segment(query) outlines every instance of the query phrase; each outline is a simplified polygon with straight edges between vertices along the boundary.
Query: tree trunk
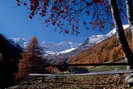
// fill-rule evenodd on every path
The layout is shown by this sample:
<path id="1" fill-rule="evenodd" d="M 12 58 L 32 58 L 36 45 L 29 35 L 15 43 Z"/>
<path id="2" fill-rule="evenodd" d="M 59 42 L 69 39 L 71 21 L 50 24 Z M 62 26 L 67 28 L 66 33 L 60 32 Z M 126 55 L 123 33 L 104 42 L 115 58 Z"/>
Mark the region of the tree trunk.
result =
<path id="1" fill-rule="evenodd" d="M 133 1 L 131 0 L 126 0 L 126 4 L 127 14 L 128 22 L 130 26 L 130 32 L 132 36 L 131 39 L 132 37 L 131 41 L 132 43 L 133 37 L 133 30 L 132 32 L 133 28 Z"/>
<path id="2" fill-rule="evenodd" d="M 128 44 L 124 31 L 122 24 L 122 22 L 120 17 L 119 8 L 118 10 L 117 0 L 111 0 L 111 4 L 112 14 L 114 21 L 116 29 L 118 34 L 118 38 L 120 42 L 124 53 L 128 61 L 128 62 L 130 69 L 133 69 L 133 54 Z"/>
<path id="3" fill-rule="evenodd" d="M 127 12 L 128 21 L 129 25 L 133 26 L 133 1 L 131 0 L 126 0 L 126 4 Z"/>

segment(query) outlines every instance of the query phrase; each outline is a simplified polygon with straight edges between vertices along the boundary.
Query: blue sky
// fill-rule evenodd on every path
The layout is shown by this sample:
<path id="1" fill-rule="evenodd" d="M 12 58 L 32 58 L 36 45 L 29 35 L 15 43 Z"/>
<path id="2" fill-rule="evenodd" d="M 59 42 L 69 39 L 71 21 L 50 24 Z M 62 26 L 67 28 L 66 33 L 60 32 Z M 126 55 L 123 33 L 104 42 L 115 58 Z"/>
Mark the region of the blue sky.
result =
<path id="1" fill-rule="evenodd" d="M 5 36 L 10 38 L 17 37 L 23 37 L 29 39 L 33 36 L 36 36 L 40 41 L 53 42 L 58 42 L 66 40 L 66 41 L 81 42 L 82 42 L 89 36 L 96 33 L 96 31 L 85 31 L 84 28 L 80 28 L 82 29 L 80 34 L 78 36 L 74 35 L 69 35 L 57 32 L 55 32 L 52 28 L 48 27 L 44 27 L 46 26 L 42 23 L 42 19 L 38 16 L 37 18 L 37 16 L 31 20 L 28 19 L 28 11 L 22 6 L 18 7 L 15 0 L 1 0 L 0 7 L 0 33 L 4 34 Z"/>

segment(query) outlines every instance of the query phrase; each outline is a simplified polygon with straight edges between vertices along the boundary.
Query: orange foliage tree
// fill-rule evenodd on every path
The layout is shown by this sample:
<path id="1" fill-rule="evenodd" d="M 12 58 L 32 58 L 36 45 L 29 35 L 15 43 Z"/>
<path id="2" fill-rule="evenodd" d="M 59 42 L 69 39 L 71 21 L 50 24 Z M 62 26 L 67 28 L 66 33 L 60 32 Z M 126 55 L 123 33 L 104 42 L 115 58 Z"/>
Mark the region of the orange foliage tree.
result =
<path id="1" fill-rule="evenodd" d="M 22 59 L 20 61 L 18 65 L 19 68 L 17 73 L 16 76 L 17 79 L 25 78 L 29 73 L 44 73 L 45 71 L 43 67 L 43 66 L 45 62 L 45 58 L 43 61 L 42 53 L 43 55 L 43 51 L 42 49 L 38 44 L 37 38 L 35 37 L 33 37 L 31 41 L 28 45 L 26 49 L 25 48 L 25 52 L 22 53 Z"/>
<path id="2" fill-rule="evenodd" d="M 30 43 L 28 44 L 26 52 L 29 54 L 30 58 L 29 65 L 30 63 L 29 67 L 30 66 L 29 70 L 30 69 L 29 71 L 33 73 L 36 73 L 39 72 L 37 73 L 42 72 L 40 73 L 44 72 L 43 69 L 43 65 L 45 62 L 45 60 L 43 60 L 43 51 L 41 47 L 39 46 L 38 41 L 36 37 L 33 37 Z"/>
<path id="3" fill-rule="evenodd" d="M 24 78 L 28 75 L 29 71 L 29 66 L 30 56 L 25 52 L 23 52 L 22 55 L 22 59 L 20 59 L 18 66 L 18 72 L 16 74 L 16 79 L 19 80 Z"/>

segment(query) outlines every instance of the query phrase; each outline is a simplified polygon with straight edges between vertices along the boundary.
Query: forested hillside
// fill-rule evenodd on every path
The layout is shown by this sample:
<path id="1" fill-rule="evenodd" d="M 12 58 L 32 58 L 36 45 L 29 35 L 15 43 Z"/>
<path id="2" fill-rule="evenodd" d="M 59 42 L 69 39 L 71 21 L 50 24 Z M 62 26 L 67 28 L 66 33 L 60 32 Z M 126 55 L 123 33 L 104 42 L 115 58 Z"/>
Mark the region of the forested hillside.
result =
<path id="1" fill-rule="evenodd" d="M 124 57 L 123 52 L 121 48 L 121 46 L 118 40 L 117 41 L 117 36 L 116 34 L 112 36 L 111 37 L 106 39 L 99 43 L 81 52 L 75 56 L 73 56 L 69 59 L 69 63 L 72 64 L 77 64 L 92 63 L 101 63 L 109 61 L 112 61 L 119 60 L 123 55 Z M 131 33 L 128 27 L 126 30 L 125 28 L 125 31 L 130 47 L 133 48 L 132 46 L 133 42 L 131 41 L 132 35 L 131 37 Z"/>

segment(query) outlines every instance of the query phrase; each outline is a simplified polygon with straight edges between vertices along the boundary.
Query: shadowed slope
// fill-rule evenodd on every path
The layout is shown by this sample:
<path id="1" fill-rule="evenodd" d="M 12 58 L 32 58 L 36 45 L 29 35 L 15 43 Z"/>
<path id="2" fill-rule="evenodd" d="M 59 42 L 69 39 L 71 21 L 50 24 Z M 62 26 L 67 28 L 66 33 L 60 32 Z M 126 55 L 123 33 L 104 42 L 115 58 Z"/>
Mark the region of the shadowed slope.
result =
<path id="1" fill-rule="evenodd" d="M 15 84 L 14 78 L 14 74 L 17 70 L 18 57 L 19 58 L 20 58 L 20 54 L 22 51 L 22 49 L 18 46 L 16 46 L 14 45 L 1 34 L 0 35 L 0 52 L 1 56 L 0 65 L 0 79 L 1 85 L 0 83 L 0 88 L 3 88 L 8 87 L 14 84 Z"/>

